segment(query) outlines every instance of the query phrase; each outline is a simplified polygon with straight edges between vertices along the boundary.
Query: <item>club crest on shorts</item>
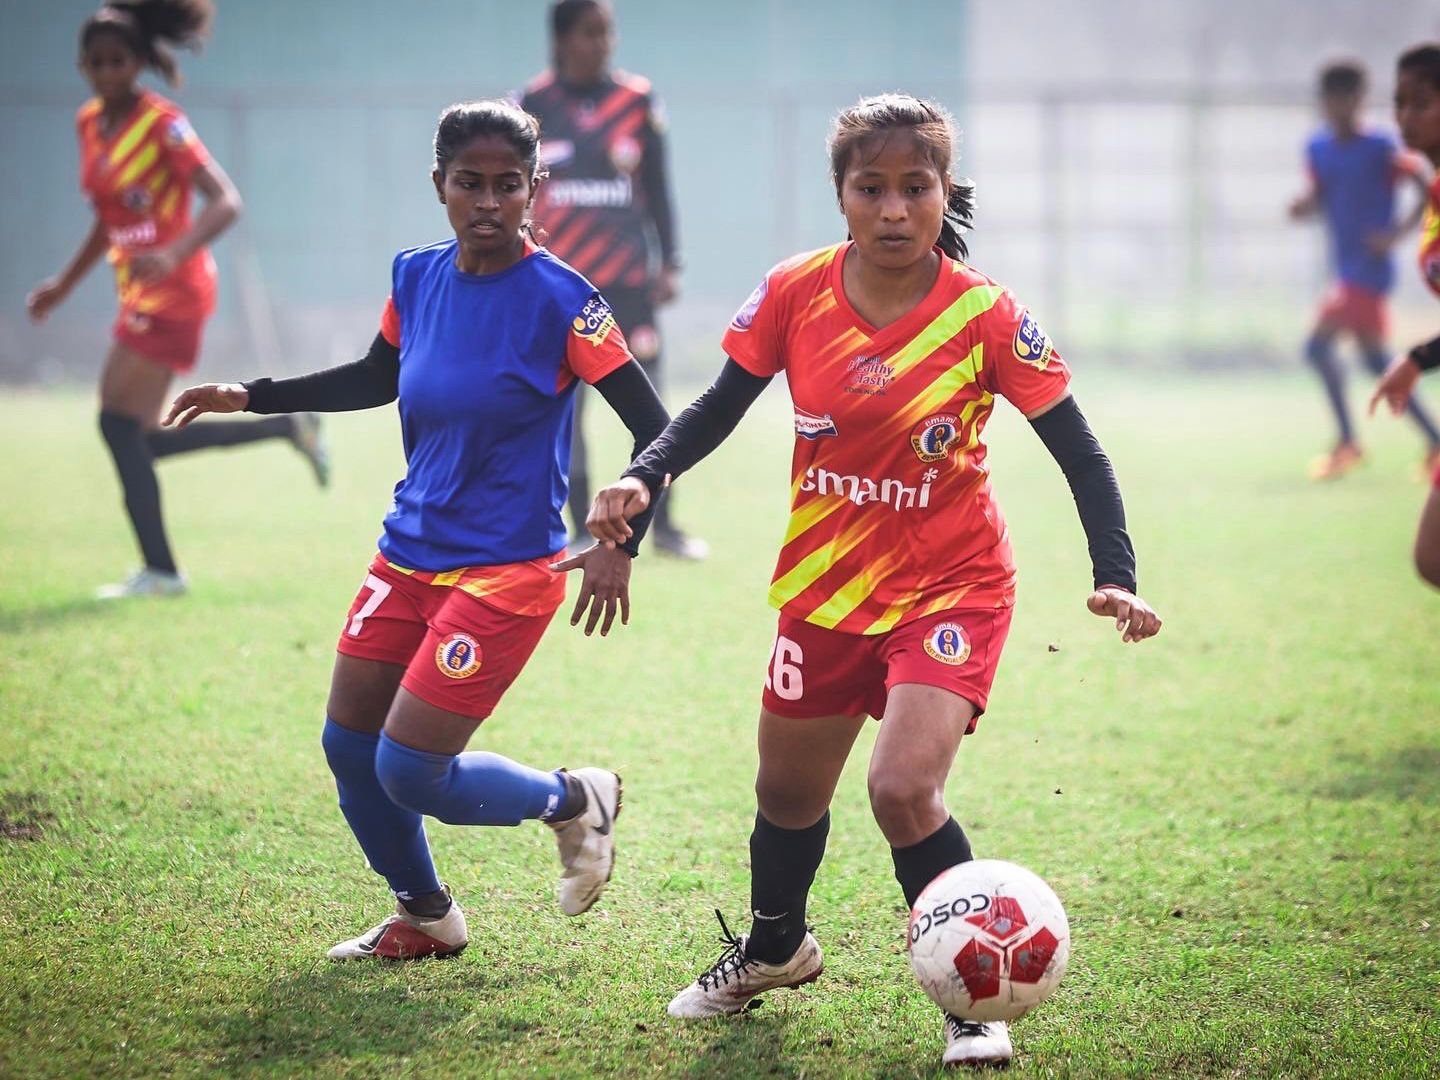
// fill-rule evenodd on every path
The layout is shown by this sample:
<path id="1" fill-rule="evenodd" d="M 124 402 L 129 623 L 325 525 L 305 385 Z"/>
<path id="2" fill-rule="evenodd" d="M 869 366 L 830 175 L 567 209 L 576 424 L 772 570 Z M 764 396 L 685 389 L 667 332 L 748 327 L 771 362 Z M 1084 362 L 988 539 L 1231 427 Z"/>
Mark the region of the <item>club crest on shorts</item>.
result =
<path id="1" fill-rule="evenodd" d="M 1042 371 L 1047 367 L 1054 348 L 1045 333 L 1027 309 L 1015 335 L 1013 345 L 1014 354 L 1017 359 Z"/>
<path id="2" fill-rule="evenodd" d="M 482 654 L 478 642 L 470 635 L 460 632 L 452 632 L 444 637 L 437 647 L 435 658 L 436 666 L 445 676 L 455 679 L 468 678 L 482 667 Z"/>
<path id="3" fill-rule="evenodd" d="M 913 429 L 910 436 L 910 444 L 921 462 L 930 463 L 943 460 L 959 437 L 958 418 L 955 414 L 937 414 L 923 420 Z"/>
<path id="4" fill-rule="evenodd" d="M 971 646 L 961 626 L 952 622 L 945 622 L 932 627 L 924 641 L 925 651 L 934 659 L 948 665 L 957 666 L 966 663 L 971 653 Z"/>
<path id="5" fill-rule="evenodd" d="M 575 333 L 596 348 L 602 344 L 616 324 L 616 320 L 610 307 L 599 295 L 590 297 L 579 315 L 573 320 L 572 327 Z"/>

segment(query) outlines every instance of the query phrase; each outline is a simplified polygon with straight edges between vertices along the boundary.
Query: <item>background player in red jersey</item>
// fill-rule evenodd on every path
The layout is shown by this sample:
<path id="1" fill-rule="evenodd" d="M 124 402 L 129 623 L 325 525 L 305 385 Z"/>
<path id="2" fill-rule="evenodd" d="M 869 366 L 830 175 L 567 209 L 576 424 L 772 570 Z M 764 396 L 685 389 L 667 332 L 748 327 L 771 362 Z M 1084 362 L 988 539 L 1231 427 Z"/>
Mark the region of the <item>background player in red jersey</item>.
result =
<path id="1" fill-rule="evenodd" d="M 1128 642 L 1157 634 L 1161 619 L 1135 592 L 1135 565 L 1114 473 L 1068 390 L 1069 371 L 1036 321 L 1011 294 L 962 262 L 972 189 L 950 178 L 953 136 L 948 116 L 937 106 L 902 94 L 864 100 L 838 116 L 830 140 L 832 176 L 851 240 L 783 262 L 757 288 L 724 335 L 728 359 L 718 380 L 612 485 L 598 493 L 588 524 L 598 540 L 623 543 L 629 517 L 644 510 L 665 484 L 716 448 L 775 374 L 785 371 L 796 412 L 791 516 L 769 596 L 781 613 L 759 721 L 758 812 L 750 841 L 752 926 L 717 961 L 669 1003 L 671 1016 L 694 1018 L 737 1012 L 763 990 L 809 982 L 822 972 L 821 948 L 806 927 L 806 897 L 823 854 L 835 785 L 866 715 L 883 718 L 868 773 L 871 808 L 892 850 L 896 875 L 909 905 L 937 874 L 972 857 L 966 835 L 944 806 L 944 784 L 962 739 L 982 713 L 1009 626 L 1015 576 L 1006 526 L 990 491 L 981 431 L 997 393 L 1021 408 L 1058 462 L 1074 492 L 1095 568 L 1089 610 L 1114 620 Z M 1012 1053 L 1007 1027 L 945 1017 L 945 1063 L 1005 1062 Z"/>
<path id="2" fill-rule="evenodd" d="M 1319 100 L 1325 123 L 1306 143 L 1309 189 L 1291 204 L 1291 216 L 1300 219 L 1321 214 L 1328 232 L 1334 282 L 1323 298 L 1305 351 L 1307 359 L 1322 379 L 1339 430 L 1335 447 L 1311 463 L 1311 477 L 1318 480 L 1336 479 L 1360 464 L 1364 454 L 1355 437 L 1345 392 L 1343 372 L 1334 352 L 1338 337 L 1352 335 L 1367 368 L 1378 375 L 1390 364 L 1388 295 L 1394 284 L 1393 243 L 1417 223 L 1423 205 L 1425 184 L 1418 161 L 1403 152 L 1389 132 L 1367 129 L 1362 120 L 1367 79 L 1363 65 L 1346 59 L 1328 64 L 1319 75 Z M 1440 432 L 1420 402 L 1411 402 L 1410 411 L 1426 442 L 1426 467 L 1433 469 L 1440 461 Z M 1413 213 L 1398 225 L 1395 220 L 1395 189 L 1402 178 L 1415 186 L 1420 197 Z"/>
<path id="3" fill-rule="evenodd" d="M 519 98 L 520 106 L 540 120 L 549 179 L 537 198 L 536 221 L 544 228 L 546 245 L 586 277 L 605 295 L 633 352 L 656 388 L 661 387 L 662 344 L 655 311 L 677 296 L 680 255 L 668 174 L 664 117 L 648 79 L 609 67 L 615 39 L 614 12 L 603 0 L 559 0 L 550 6 L 552 69 L 535 78 Z M 591 494 L 582 419 L 585 392 L 576 396 L 577 419 L 572 450 L 570 508 L 575 535 L 582 537 Z M 704 542 L 681 531 L 673 522 L 668 501 L 658 506 L 651 540 L 656 549 L 690 560 L 704 558 L 708 550 Z"/>
<path id="4" fill-rule="evenodd" d="M 1407 146 L 1424 155 L 1435 169 L 1440 169 L 1440 43 L 1419 45 L 1403 54 L 1398 61 L 1395 101 L 1397 123 Z M 1369 405 L 1372 413 L 1383 398 L 1397 416 L 1409 406 L 1422 373 L 1440 367 L 1440 336 L 1410 350 L 1391 365 L 1379 382 Z M 1423 580 L 1440 588 L 1440 466 L 1432 476 L 1432 485 L 1421 516 L 1414 547 L 1415 565 Z M 1423 221 L 1419 258 L 1420 272 L 1429 288 L 1440 297 L 1440 174 L 1430 185 Z"/>
<path id="5" fill-rule="evenodd" d="M 96 95 L 77 114 L 82 186 L 95 208 L 95 221 L 80 248 L 61 273 L 35 287 L 26 301 L 31 318 L 42 322 L 107 251 L 115 270 L 119 309 L 100 385 L 100 427 L 122 484 L 126 507 L 145 565 L 125 582 L 100 589 L 101 598 L 183 594 L 188 584 L 179 572 L 165 532 L 154 459 L 214 446 L 229 446 L 271 438 L 288 438 L 309 460 L 322 486 L 328 479 L 328 463 L 314 416 L 208 423 L 180 433 L 155 430 L 173 376 L 194 368 L 205 322 L 215 308 L 216 268 L 206 247 L 238 217 L 242 202 L 231 181 L 208 153 L 183 113 L 171 102 L 138 84 L 144 69 L 153 68 L 174 85 L 180 76 L 169 45 L 196 46 L 207 31 L 214 11 L 208 0 L 115 0 L 84 22 L 80 38 L 80 67 Z M 206 203 L 199 216 L 191 220 L 192 191 L 198 191 Z"/>
<path id="6" fill-rule="evenodd" d="M 421 819 L 426 813 L 451 824 L 508 825 L 539 819 L 555 831 L 563 870 L 558 896 L 564 913 L 577 916 L 597 901 L 614 865 L 613 820 L 620 808 L 620 777 L 605 769 L 543 771 L 484 751 L 461 752 L 528 660 L 564 596 L 563 570 L 582 568 L 583 580 L 571 625 L 590 609 L 586 630 L 607 633 L 617 612 L 627 621 L 631 547 L 623 552 L 594 545 L 554 566 L 566 542 L 562 515 L 574 393 L 579 379 L 594 383 L 643 447 L 665 426 L 668 416 L 599 295 L 582 276 L 528 239 L 532 201 L 543 178 L 536 119 L 503 102 L 452 105 L 441 117 L 434 139 L 434 184 L 455 238 L 401 252 L 392 264 L 392 293 L 368 356 L 358 362 L 295 379 L 200 386 L 180 394 L 166 419 L 184 424 L 203 411 L 361 410 L 398 401 L 408 469 L 397 485 L 378 548 L 339 639 L 322 742 L 346 818 L 370 866 L 384 876 L 396 900 L 395 912 L 369 931 L 330 948 L 330 958 L 453 956 L 469 939 L 463 912 L 437 878 Z"/>

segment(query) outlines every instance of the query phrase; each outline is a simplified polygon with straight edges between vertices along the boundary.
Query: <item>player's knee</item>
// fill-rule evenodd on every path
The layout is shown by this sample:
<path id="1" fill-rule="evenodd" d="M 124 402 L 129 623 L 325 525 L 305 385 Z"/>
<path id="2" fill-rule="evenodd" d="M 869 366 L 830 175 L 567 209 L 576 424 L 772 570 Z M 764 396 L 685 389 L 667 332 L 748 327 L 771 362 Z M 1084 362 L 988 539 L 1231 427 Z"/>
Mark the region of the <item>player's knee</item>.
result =
<path id="1" fill-rule="evenodd" d="M 447 797 L 449 774 L 454 762 L 454 756 L 429 754 L 414 751 L 382 735 L 375 756 L 375 775 L 386 795 L 398 806 L 412 812 L 431 815 L 444 822 L 449 818 Z"/>
<path id="2" fill-rule="evenodd" d="M 763 816 L 774 825 L 786 829 L 802 829 L 811 826 L 822 817 L 828 806 L 828 799 L 807 790 L 799 789 L 796 785 L 782 783 L 775 779 L 769 778 L 762 772 L 757 778 L 755 786 L 757 806 Z"/>
<path id="3" fill-rule="evenodd" d="M 868 779 L 869 798 L 873 814 L 884 835 L 893 846 L 906 846 L 931 833 L 945 817 L 943 792 L 925 778 L 885 773 L 872 773 Z"/>
<path id="4" fill-rule="evenodd" d="M 1320 334 L 1315 334 L 1307 342 L 1305 348 L 1305 358 L 1311 366 L 1323 372 L 1327 372 L 1331 370 L 1334 364 L 1331 338 Z"/>
<path id="5" fill-rule="evenodd" d="M 321 735 L 321 745 L 332 773 L 340 783 L 370 779 L 374 777 L 377 737 L 346 728 L 328 716 Z"/>
<path id="6" fill-rule="evenodd" d="M 138 420 L 133 417 L 102 408 L 97 421 L 104 442 L 113 449 L 122 444 L 138 439 L 141 434 L 141 426 Z"/>
<path id="7" fill-rule="evenodd" d="M 1440 588 L 1440 545 L 1428 545 L 1417 543 L 1414 553 L 1415 566 L 1420 577 L 1433 587 Z"/>

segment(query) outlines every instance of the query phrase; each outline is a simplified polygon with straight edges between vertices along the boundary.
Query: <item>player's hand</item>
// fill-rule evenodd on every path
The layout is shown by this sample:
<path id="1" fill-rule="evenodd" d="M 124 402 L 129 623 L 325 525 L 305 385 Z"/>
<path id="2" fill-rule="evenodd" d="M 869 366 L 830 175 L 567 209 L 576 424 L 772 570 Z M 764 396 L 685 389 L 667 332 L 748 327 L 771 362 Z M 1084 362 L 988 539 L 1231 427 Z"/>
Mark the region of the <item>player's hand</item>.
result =
<path id="1" fill-rule="evenodd" d="M 1422 375 L 1420 368 L 1405 354 L 1393 360 L 1378 382 L 1370 400 L 1368 409 L 1369 415 L 1373 416 L 1377 406 L 1382 399 L 1386 401 L 1393 415 L 1399 416 L 1405 412 L 1414 390 Z"/>
<path id="2" fill-rule="evenodd" d="M 39 323 L 45 321 L 49 313 L 64 300 L 69 291 L 58 278 L 50 278 L 39 284 L 27 295 L 26 302 L 27 312 L 32 321 Z"/>
<path id="3" fill-rule="evenodd" d="M 174 425 L 181 430 L 201 415 L 208 413 L 232 413 L 244 410 L 248 404 L 249 392 L 243 385 L 236 383 L 213 383 L 188 388 L 176 397 L 162 422 L 164 426 Z"/>
<path id="4" fill-rule="evenodd" d="M 564 572 L 579 568 L 583 570 L 581 589 L 570 619 L 571 626 L 578 625 L 588 606 L 589 614 L 584 631 L 587 636 L 592 636 L 598 621 L 602 637 L 608 635 L 618 609 L 622 624 L 628 624 L 630 610 L 628 588 L 631 572 L 631 556 L 621 549 L 597 544 L 550 566 L 553 571 Z"/>
<path id="5" fill-rule="evenodd" d="M 674 301 L 679 296 L 678 271 L 673 268 L 664 267 L 660 271 L 650 289 L 650 298 L 653 305 L 657 307 L 666 305 Z"/>
<path id="6" fill-rule="evenodd" d="M 159 281 L 167 277 L 177 269 L 179 264 L 178 258 L 167 248 L 156 248 L 134 254 L 129 258 L 129 269 L 134 278 L 143 282 Z"/>
<path id="7" fill-rule="evenodd" d="M 596 540 L 608 547 L 628 540 L 633 533 L 627 521 L 649 508 L 650 492 L 644 481 L 637 477 L 623 477 L 616 482 L 601 489 L 595 496 L 586 521 L 586 528 Z"/>
<path id="8" fill-rule="evenodd" d="M 1124 643 L 1137 642 L 1156 635 L 1162 626 L 1162 621 L 1156 612 L 1141 598 L 1119 587 L 1105 586 L 1091 594 L 1087 602 L 1088 609 L 1095 615 L 1115 618 L 1117 630 L 1122 632 Z"/>
<path id="9" fill-rule="evenodd" d="M 1318 200 L 1312 192 L 1294 198 L 1289 205 L 1288 210 L 1289 217 L 1293 220 L 1299 221 L 1311 217 L 1318 209 Z"/>

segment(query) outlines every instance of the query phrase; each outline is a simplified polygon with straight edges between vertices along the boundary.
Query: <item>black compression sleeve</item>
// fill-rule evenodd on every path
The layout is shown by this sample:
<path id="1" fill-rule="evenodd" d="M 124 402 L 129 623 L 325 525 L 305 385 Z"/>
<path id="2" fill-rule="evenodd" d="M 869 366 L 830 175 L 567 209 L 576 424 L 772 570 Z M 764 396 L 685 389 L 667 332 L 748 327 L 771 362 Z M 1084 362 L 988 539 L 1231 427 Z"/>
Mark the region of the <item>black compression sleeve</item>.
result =
<path id="1" fill-rule="evenodd" d="M 1137 587 L 1134 549 L 1127 533 L 1123 502 L 1111 464 L 1073 398 L 1068 398 L 1030 423 L 1061 468 L 1071 489 L 1087 539 L 1096 587 L 1115 585 L 1134 593 Z"/>
<path id="2" fill-rule="evenodd" d="M 399 349 L 377 333 L 366 356 L 358 361 L 302 376 L 277 381 L 263 378 L 243 383 L 250 395 L 246 411 L 263 414 L 307 411 L 318 412 L 335 412 L 368 409 L 393 402 L 398 395 Z"/>
<path id="3" fill-rule="evenodd" d="M 651 490 L 652 503 L 663 487 L 667 474 L 673 480 L 692 467 L 720 445 L 772 379 L 754 375 L 728 357 L 726 364 L 714 383 L 691 405 L 669 423 L 662 434 L 634 461 L 623 475 L 642 478 Z"/>
<path id="4" fill-rule="evenodd" d="M 1440 367 L 1440 336 L 1412 349 L 1409 353 L 1409 357 L 1423 373 Z"/>
<path id="5" fill-rule="evenodd" d="M 650 381 L 637 361 L 633 360 L 596 382 L 595 387 L 627 427 L 634 440 L 632 459 L 639 456 L 665 429 L 670 420 L 669 415 Z M 638 554 L 638 547 L 648 528 L 659 502 L 656 497 L 647 510 L 630 521 L 633 536 L 622 546 L 633 557 Z"/>

